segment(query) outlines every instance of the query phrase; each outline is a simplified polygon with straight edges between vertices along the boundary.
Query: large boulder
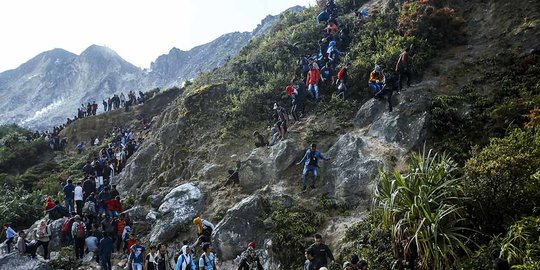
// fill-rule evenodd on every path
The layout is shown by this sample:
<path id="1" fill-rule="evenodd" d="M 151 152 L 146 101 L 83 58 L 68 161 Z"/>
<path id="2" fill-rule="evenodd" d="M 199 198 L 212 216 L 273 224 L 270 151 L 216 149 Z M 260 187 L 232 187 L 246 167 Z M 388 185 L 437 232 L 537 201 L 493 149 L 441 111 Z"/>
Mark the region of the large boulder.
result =
<path id="1" fill-rule="evenodd" d="M 262 199 L 259 194 L 255 194 L 244 199 L 238 203 L 232 208 L 228 210 L 225 216 L 217 225 L 212 236 L 212 241 L 220 257 L 223 261 L 232 260 L 239 254 L 246 249 L 247 243 L 254 241 L 257 243 L 264 243 L 265 237 L 264 224 L 260 221 L 259 216 L 264 213 L 264 208 Z"/>
<path id="2" fill-rule="evenodd" d="M 155 244 L 161 242 L 167 242 L 171 240 L 176 236 L 177 232 L 185 230 L 185 227 L 190 224 L 197 215 L 202 205 L 202 193 L 197 184 L 193 183 L 186 183 L 175 188 L 168 193 L 164 198 L 158 210 L 157 218 L 150 233 L 150 242 Z"/>
<path id="3" fill-rule="evenodd" d="M 250 193 L 255 191 L 260 188 L 264 187 L 265 185 L 270 184 L 279 179 L 279 175 L 294 163 L 299 150 L 297 142 L 293 139 L 289 139 L 284 141 L 280 141 L 269 149 L 265 148 L 258 148 L 254 149 L 242 164 L 242 168 L 240 171 L 240 184 L 245 192 Z"/>
<path id="4" fill-rule="evenodd" d="M 124 191 L 133 192 L 138 188 L 141 188 L 143 184 L 147 183 L 156 176 L 151 174 L 155 172 L 155 168 L 159 168 L 158 160 L 160 159 L 160 151 L 157 141 L 154 139 L 150 139 L 142 145 L 143 146 L 130 157 L 125 168 L 118 176 L 113 179 L 113 182 L 117 184 L 119 189 Z"/>
<path id="5" fill-rule="evenodd" d="M 14 252 L 8 254 L 0 254 L 0 269 L 19 270 L 30 270 L 28 269 L 37 270 L 47 270 L 51 269 L 46 263 L 42 261 L 37 259 L 33 259 L 28 256 L 21 256 Z"/>
<path id="6" fill-rule="evenodd" d="M 63 218 L 52 221 L 49 225 L 51 230 L 51 235 L 49 245 L 49 251 L 56 251 L 60 249 L 61 247 L 61 229 L 62 225 L 67 218 Z M 28 239 L 30 240 L 34 240 L 35 238 L 35 233 L 38 226 L 41 221 L 42 220 L 38 220 L 27 230 L 26 231 L 28 235 Z M 41 246 L 38 250 L 39 254 L 42 254 L 42 249 Z"/>

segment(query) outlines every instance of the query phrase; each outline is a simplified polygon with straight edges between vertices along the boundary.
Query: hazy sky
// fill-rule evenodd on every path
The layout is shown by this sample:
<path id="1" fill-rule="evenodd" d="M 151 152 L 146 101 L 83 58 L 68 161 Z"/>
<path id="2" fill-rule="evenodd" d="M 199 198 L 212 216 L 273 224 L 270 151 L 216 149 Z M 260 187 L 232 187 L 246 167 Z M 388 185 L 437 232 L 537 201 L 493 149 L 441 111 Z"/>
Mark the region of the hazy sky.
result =
<path id="1" fill-rule="evenodd" d="M 0 72 L 17 67 L 41 52 L 55 48 L 60 48 L 79 54 L 91 44 L 103 45 L 113 49 L 128 61 L 138 66 L 145 68 L 160 55 L 167 53 L 173 46 L 185 50 L 210 41 L 226 33 L 237 31 L 251 31 L 268 14 L 275 15 L 294 5 L 313 6 L 316 0 L 86 0 L 8 0 L 0 2 Z"/>

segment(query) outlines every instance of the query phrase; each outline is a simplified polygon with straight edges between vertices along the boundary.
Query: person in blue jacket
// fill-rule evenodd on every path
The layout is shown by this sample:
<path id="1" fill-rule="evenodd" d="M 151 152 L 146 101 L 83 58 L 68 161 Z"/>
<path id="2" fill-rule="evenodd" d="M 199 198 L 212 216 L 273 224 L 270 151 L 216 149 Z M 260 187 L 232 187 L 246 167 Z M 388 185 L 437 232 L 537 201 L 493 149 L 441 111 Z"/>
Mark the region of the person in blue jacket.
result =
<path id="1" fill-rule="evenodd" d="M 196 265 L 193 259 L 190 249 L 188 245 L 184 245 L 181 250 L 182 250 L 182 254 L 178 257 L 177 265 L 175 270 L 196 270 Z"/>
<path id="2" fill-rule="evenodd" d="M 330 17 L 329 13 L 325 10 L 324 10 L 320 12 L 316 19 L 317 19 L 317 23 L 320 24 L 320 22 L 327 22 L 330 18 Z"/>
<path id="3" fill-rule="evenodd" d="M 316 180 L 318 173 L 318 166 L 319 158 L 326 161 L 330 159 L 326 157 L 318 150 L 316 150 L 316 144 L 312 143 L 310 148 L 306 152 L 304 156 L 301 161 L 296 164 L 299 165 L 304 164 L 303 175 L 302 173 L 303 181 L 303 187 L 302 191 L 306 191 L 307 180 L 307 176 L 310 171 L 312 175 L 312 183 L 311 188 L 315 188 Z"/>

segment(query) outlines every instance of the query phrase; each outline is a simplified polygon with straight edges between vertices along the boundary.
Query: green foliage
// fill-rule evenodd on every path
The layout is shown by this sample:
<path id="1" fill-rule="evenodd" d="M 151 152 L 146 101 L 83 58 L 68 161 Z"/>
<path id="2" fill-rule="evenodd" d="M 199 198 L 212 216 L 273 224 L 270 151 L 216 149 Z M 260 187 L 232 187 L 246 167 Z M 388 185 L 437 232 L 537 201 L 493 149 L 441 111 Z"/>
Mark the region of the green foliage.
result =
<path id="1" fill-rule="evenodd" d="M 489 232 L 500 232 L 509 224 L 504 224 L 525 214 L 532 214 L 533 209 L 538 206 L 540 199 L 540 179 L 533 176 L 540 171 L 540 132 L 536 127 L 525 130 L 518 129 L 511 131 L 507 137 L 492 139 L 490 144 L 472 157 L 466 164 L 465 169 L 466 177 L 464 181 L 464 186 L 468 196 L 475 198 L 472 209 L 474 216 L 480 227 Z"/>
<path id="2" fill-rule="evenodd" d="M 317 232 L 317 228 L 324 222 L 325 218 L 324 214 L 299 207 L 286 207 L 280 204 L 273 204 L 270 216 L 275 226 L 272 231 L 273 250 L 280 261 L 283 262 L 286 269 L 298 269 L 302 268 L 304 260 L 304 250 L 311 242 L 311 238 L 305 239 L 312 236 Z"/>
<path id="3" fill-rule="evenodd" d="M 49 264 L 53 269 L 75 269 L 78 265 L 78 263 L 74 255 L 74 251 L 72 246 L 68 246 L 70 247 L 62 247 L 60 250 L 56 259 L 50 261 Z"/>
<path id="4" fill-rule="evenodd" d="M 0 192 L 0 223 L 4 224 L 8 223 L 13 225 L 14 228 L 19 229 L 27 228 L 35 222 L 43 213 L 44 200 L 45 196 L 41 191 L 28 192 L 19 187 L 14 188 L 5 185 L 1 194 Z"/>
<path id="5" fill-rule="evenodd" d="M 502 241 L 501 248 L 500 257 L 506 259 L 514 267 L 511 269 L 540 269 L 540 217 L 525 217 L 511 226 L 505 237 Z"/>
<path id="6" fill-rule="evenodd" d="M 374 195 L 374 203 L 375 207 L 382 210 L 382 223 L 385 228 L 390 230 L 394 252 L 401 259 L 414 260 L 417 254 L 417 264 L 420 269 L 448 269 L 462 254 L 470 252 L 467 246 L 468 238 L 464 233 L 468 232 L 463 204 L 466 200 L 460 180 L 457 176 L 457 166 L 450 158 L 445 155 L 434 154 L 429 150 L 420 155 L 416 154 L 412 155 L 409 167 L 405 175 L 395 171 L 391 173 L 380 172 L 377 186 Z"/>
<path id="7" fill-rule="evenodd" d="M 371 211 L 364 220 L 351 226 L 346 232 L 344 242 L 350 245 L 341 252 L 341 254 L 346 256 L 341 259 L 344 261 L 348 260 L 347 256 L 355 254 L 369 262 L 369 268 L 373 270 L 383 270 L 392 269 L 392 265 L 394 264 L 394 258 L 392 253 L 391 236 L 389 230 L 379 226 L 382 217 L 380 211 Z"/>

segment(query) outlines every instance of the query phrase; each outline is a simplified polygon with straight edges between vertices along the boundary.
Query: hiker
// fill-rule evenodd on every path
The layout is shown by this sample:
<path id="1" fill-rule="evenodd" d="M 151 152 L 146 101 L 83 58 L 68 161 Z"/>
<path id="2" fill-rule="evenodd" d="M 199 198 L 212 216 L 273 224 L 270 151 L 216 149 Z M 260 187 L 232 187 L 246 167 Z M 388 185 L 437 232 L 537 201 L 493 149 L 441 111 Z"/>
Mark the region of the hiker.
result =
<path id="1" fill-rule="evenodd" d="M 167 245 L 161 242 L 158 246 L 158 251 L 156 261 L 157 259 L 157 269 L 160 270 L 174 270 L 176 269 L 171 255 L 167 249 Z M 192 270 L 194 269 L 189 269 Z"/>
<path id="2" fill-rule="evenodd" d="M 104 112 L 107 112 L 107 108 L 108 102 L 105 100 L 103 100 L 102 105 L 103 103 Z"/>
<path id="3" fill-rule="evenodd" d="M 95 176 L 96 171 L 95 170 L 95 169 L 91 164 L 90 160 L 87 160 L 85 164 L 82 169 L 84 176 L 91 176 L 89 175 Z"/>
<path id="4" fill-rule="evenodd" d="M 68 246 L 73 244 L 73 239 L 71 230 L 74 219 L 73 217 L 69 217 L 63 220 L 65 221 L 62 223 L 61 232 L 61 241 L 63 246 Z"/>
<path id="5" fill-rule="evenodd" d="M 90 232 L 89 233 L 85 240 L 85 243 L 87 250 L 88 253 L 92 252 L 93 255 L 98 263 L 99 263 L 99 258 L 100 258 L 98 253 L 99 249 L 99 242 L 98 238 L 92 231 L 88 230 Z M 99 233 L 100 234 L 98 230 L 97 233 Z"/>
<path id="6" fill-rule="evenodd" d="M 84 250 L 86 234 L 86 227 L 84 223 L 82 221 L 80 216 L 76 215 L 74 218 L 75 222 L 74 220 L 71 230 L 74 241 L 75 249 L 75 257 L 78 259 L 82 259 L 84 256 Z"/>
<path id="7" fill-rule="evenodd" d="M 315 258 L 318 262 L 319 266 L 323 267 L 322 266 L 326 267 L 328 266 L 328 262 L 327 258 L 331 260 L 332 261 L 334 261 L 334 258 L 328 246 L 323 243 L 322 242 L 322 236 L 319 234 L 315 234 L 314 238 L 314 242 L 310 247 L 310 249 L 313 249 Z"/>
<path id="8" fill-rule="evenodd" d="M 382 89 L 383 78 L 383 74 L 379 65 L 375 65 L 375 66 L 374 70 L 370 73 L 370 77 L 369 79 L 368 86 L 372 89 L 372 93 L 374 96 L 378 94 Z"/>
<path id="9" fill-rule="evenodd" d="M 6 239 L 4 242 L 5 247 L 8 254 L 11 252 L 11 247 L 14 242 L 14 238 L 16 234 L 15 230 L 12 229 L 9 224 L 4 224 L 3 226 L 6 231 Z"/>
<path id="10" fill-rule="evenodd" d="M 116 221 L 116 230 L 117 228 L 116 235 L 116 250 L 118 253 L 122 249 L 124 241 L 122 235 L 123 237 L 124 228 L 126 227 L 127 223 L 125 219 L 125 215 L 124 214 L 120 214 L 119 218 Z"/>
<path id="11" fill-rule="evenodd" d="M 318 261 L 315 258 L 315 253 L 313 249 L 309 248 L 305 250 L 305 256 L 306 260 L 304 263 L 304 270 L 318 270 L 322 267 L 318 265 Z"/>
<path id="12" fill-rule="evenodd" d="M 298 101 L 298 91 L 291 85 L 287 85 L 285 89 L 287 95 L 291 97 L 291 102 L 292 104 L 290 112 L 293 117 L 293 118 L 295 121 L 299 121 L 299 118 L 297 113 Z"/>
<path id="13" fill-rule="evenodd" d="M 329 22 L 327 26 L 324 29 L 327 33 L 333 36 L 339 32 L 339 28 L 336 23 L 332 22 Z"/>
<path id="14" fill-rule="evenodd" d="M 265 147 L 269 145 L 268 140 L 257 131 L 254 131 L 253 136 L 254 136 L 256 140 L 255 145 L 256 148 L 263 147 Z"/>
<path id="15" fill-rule="evenodd" d="M 82 211 L 84 204 L 84 199 L 83 192 L 82 183 L 80 180 L 77 184 L 77 185 L 74 190 L 74 199 L 76 207 L 76 211 L 78 215 L 82 215 Z"/>
<path id="16" fill-rule="evenodd" d="M 225 185 L 232 185 L 239 184 L 239 172 L 231 169 L 229 169 L 228 172 L 229 175 L 226 182 L 225 181 Z"/>
<path id="17" fill-rule="evenodd" d="M 64 187 L 64 204 L 69 212 L 75 212 L 75 208 L 73 206 L 73 201 L 75 198 L 75 187 L 73 184 L 73 180 L 69 179 L 68 179 L 67 183 Z"/>
<path id="18" fill-rule="evenodd" d="M 326 161 L 330 159 L 322 155 L 320 151 L 316 150 L 316 144 L 312 143 L 310 148 L 306 152 L 304 156 L 301 161 L 296 164 L 299 165 L 304 163 L 304 167 L 302 175 L 303 179 L 303 191 L 305 191 L 307 187 L 306 188 L 307 182 L 307 176 L 310 171 L 312 174 L 312 183 L 311 188 L 315 188 L 316 180 L 318 172 L 318 163 L 320 158 Z"/>
<path id="19" fill-rule="evenodd" d="M 347 96 L 348 92 L 347 90 L 348 90 L 346 85 L 348 81 L 348 75 L 347 71 L 349 66 L 348 64 L 345 64 L 340 70 L 337 75 L 338 80 L 335 82 L 337 83 L 338 97 L 341 97 L 342 100 L 345 100 Z"/>
<path id="20" fill-rule="evenodd" d="M 37 242 L 35 246 L 36 251 L 41 245 L 43 248 L 43 256 L 45 260 L 49 260 L 49 252 L 48 248 L 51 235 L 51 229 L 49 225 L 47 225 L 45 220 L 41 220 L 35 232 L 35 238 Z"/>
<path id="21" fill-rule="evenodd" d="M 247 252 L 247 256 L 243 257 L 239 265 L 238 270 L 262 270 L 264 269 L 262 265 L 261 264 L 260 260 L 255 251 L 253 247 L 248 247 Z"/>
<path id="22" fill-rule="evenodd" d="M 105 236 L 100 240 L 99 245 L 99 255 L 101 268 L 105 270 L 112 270 L 112 267 L 111 260 L 113 249 L 113 241 L 110 235 L 109 234 L 105 234 Z"/>
<path id="23" fill-rule="evenodd" d="M 36 251 L 35 242 L 29 242 L 26 238 L 26 233 L 22 230 L 21 230 L 18 235 L 18 239 L 16 247 L 19 255 L 24 255 L 28 254 L 33 258 L 37 257 L 36 256 Z"/>
<path id="24" fill-rule="evenodd" d="M 100 223 L 102 231 L 107 234 L 111 235 L 111 237 L 114 237 L 114 236 L 117 232 L 116 224 L 114 222 L 108 215 L 104 214 L 103 213 L 101 223 Z M 114 242 L 114 238 L 113 239 Z"/>
<path id="25" fill-rule="evenodd" d="M 272 139 L 269 145 L 270 146 L 272 146 L 276 144 L 279 140 L 280 136 L 278 130 L 277 131 L 276 127 L 272 127 L 271 129 L 272 137 L 271 135 Z"/>
<path id="26" fill-rule="evenodd" d="M 132 270 L 143 270 L 143 266 L 144 258 L 145 247 L 144 246 L 140 244 L 140 241 L 137 237 L 135 240 L 135 244 L 130 248 L 131 254 L 130 252 L 130 257 L 132 261 Z"/>
<path id="27" fill-rule="evenodd" d="M 198 238 L 196 242 L 193 246 L 197 246 L 202 243 L 210 243 L 211 241 L 211 235 L 215 227 L 212 223 L 204 219 L 199 218 L 201 217 L 197 217 L 193 220 L 193 224 L 197 224 L 197 232 Z"/>
<path id="28" fill-rule="evenodd" d="M 320 72 L 323 82 L 325 82 L 329 79 L 331 78 L 332 74 L 332 69 L 330 67 L 330 62 L 328 62 L 322 67 L 324 68 L 321 68 Z"/>
<path id="29" fill-rule="evenodd" d="M 368 270 L 368 265 L 367 261 L 359 259 L 358 255 L 352 255 L 350 259 L 350 263 L 352 264 L 353 270 Z"/>
<path id="30" fill-rule="evenodd" d="M 97 192 L 95 180 L 94 182 L 94 177 L 95 176 L 91 175 L 83 182 L 83 187 L 82 185 L 83 191 L 83 197 L 86 203 L 91 194 L 95 194 Z M 95 198 L 92 199 L 95 201 Z"/>
<path id="31" fill-rule="evenodd" d="M 197 270 L 196 265 L 193 259 L 189 245 L 183 245 L 181 249 L 181 253 L 178 259 L 175 270 Z M 203 245 L 203 249 L 204 251 L 204 247 Z"/>
<path id="32" fill-rule="evenodd" d="M 383 79 L 384 77 L 382 90 L 378 92 L 375 96 L 375 98 L 382 100 L 386 97 L 389 107 L 389 111 L 391 112 L 393 111 L 392 100 L 393 93 L 396 92 L 399 94 L 399 85 L 397 75 L 387 71 L 388 70 L 383 70 Z"/>
<path id="33" fill-rule="evenodd" d="M 82 153 L 84 150 L 84 144 L 83 142 L 79 142 L 81 143 L 77 144 L 76 149 L 78 154 L 82 154 Z"/>
<path id="34" fill-rule="evenodd" d="M 56 205 L 49 196 L 48 198 L 47 196 L 45 203 L 45 214 L 48 214 L 50 218 L 51 214 L 52 215 L 56 216 L 55 211 L 56 213 L 56 208 L 55 210 Z"/>
<path id="35" fill-rule="evenodd" d="M 144 269 L 147 270 L 157 270 L 157 260 L 156 262 L 157 255 L 157 251 L 156 246 L 152 245 L 149 248 L 149 252 L 146 256 L 145 258 Z"/>
<path id="36" fill-rule="evenodd" d="M 285 140 L 286 138 L 287 133 L 288 121 L 289 121 L 287 113 L 285 109 L 277 104 L 278 103 L 274 103 L 273 109 L 275 110 L 275 114 L 274 117 L 275 117 L 277 121 L 275 124 L 276 129 L 277 128 L 278 132 L 280 135 L 281 140 Z"/>
<path id="37" fill-rule="evenodd" d="M 409 49 L 407 46 L 402 53 L 400 55 L 398 60 L 396 64 L 395 70 L 398 74 L 399 78 L 399 90 L 397 91 L 401 91 L 403 86 L 403 82 L 406 76 L 407 80 L 407 87 L 411 87 L 411 76 L 409 66 Z"/>
<path id="38" fill-rule="evenodd" d="M 301 71 L 302 78 L 304 78 L 305 79 L 307 74 L 309 70 L 309 60 L 307 56 L 303 56 L 299 59 L 298 63 L 300 67 Z"/>
<path id="39" fill-rule="evenodd" d="M 308 91 L 312 97 L 313 98 L 317 101 L 319 101 L 319 85 L 318 87 L 319 82 L 323 79 L 320 73 L 319 68 L 317 63 L 313 63 L 307 75 L 306 84 L 308 87 Z"/>
<path id="40" fill-rule="evenodd" d="M 343 264 L 343 268 L 341 269 L 346 270 L 354 270 L 352 263 L 348 262 L 346 262 Z"/>
<path id="41" fill-rule="evenodd" d="M 331 70 L 335 69 L 339 62 L 339 57 L 341 54 L 337 47 L 337 43 L 335 41 L 331 41 L 328 49 L 327 52 L 329 62 L 327 64 Z"/>
<path id="42" fill-rule="evenodd" d="M 330 14 L 326 11 L 328 10 L 324 10 L 320 12 L 316 18 L 317 22 L 317 24 L 320 24 L 322 22 L 327 22 L 330 18 Z"/>
<path id="43" fill-rule="evenodd" d="M 199 270 L 218 270 L 215 263 L 216 258 L 213 252 L 213 247 L 209 244 L 211 243 L 205 243 L 202 248 L 203 249 L 203 253 L 200 258 L 199 260 L 198 267 L 199 265 Z"/>

